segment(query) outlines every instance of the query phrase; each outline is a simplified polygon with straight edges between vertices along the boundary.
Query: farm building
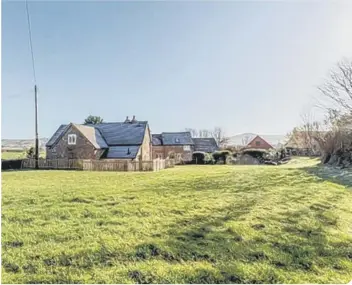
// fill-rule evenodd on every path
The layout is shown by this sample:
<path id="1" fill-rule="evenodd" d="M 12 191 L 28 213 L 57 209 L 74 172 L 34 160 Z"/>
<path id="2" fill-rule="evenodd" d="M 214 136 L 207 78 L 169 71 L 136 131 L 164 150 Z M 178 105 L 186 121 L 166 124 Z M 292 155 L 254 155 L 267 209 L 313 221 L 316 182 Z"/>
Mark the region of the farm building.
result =
<path id="1" fill-rule="evenodd" d="M 192 161 L 192 154 L 194 150 L 194 143 L 191 136 L 190 132 L 164 132 L 160 134 L 153 134 L 152 136 L 153 154 L 153 158 L 161 158 L 163 159 L 169 157 L 174 158 L 178 161 L 182 160 L 183 161 Z"/>
<path id="2" fill-rule="evenodd" d="M 263 149 L 267 150 L 269 149 L 273 149 L 273 146 L 270 144 L 260 136 L 258 135 L 249 141 L 249 143 L 244 147 L 246 148 L 250 148 Z"/>
<path id="3" fill-rule="evenodd" d="M 128 118 L 123 122 L 102 123 L 94 125 L 85 125 L 72 123 L 65 125 L 61 125 L 46 144 L 46 151 L 47 159 L 58 159 L 62 158 L 73 159 L 120 159 L 141 160 L 146 161 L 152 159 L 152 146 L 149 126 L 147 121 L 136 121 L 134 118 L 131 122 Z"/>
<path id="4" fill-rule="evenodd" d="M 277 148 L 275 149 L 280 148 L 282 147 L 285 140 L 285 136 L 283 135 L 260 135 L 253 133 L 243 133 L 245 134 L 234 135 L 236 136 L 229 137 L 227 144 L 226 142 L 226 147 L 247 148 L 266 149 Z"/>

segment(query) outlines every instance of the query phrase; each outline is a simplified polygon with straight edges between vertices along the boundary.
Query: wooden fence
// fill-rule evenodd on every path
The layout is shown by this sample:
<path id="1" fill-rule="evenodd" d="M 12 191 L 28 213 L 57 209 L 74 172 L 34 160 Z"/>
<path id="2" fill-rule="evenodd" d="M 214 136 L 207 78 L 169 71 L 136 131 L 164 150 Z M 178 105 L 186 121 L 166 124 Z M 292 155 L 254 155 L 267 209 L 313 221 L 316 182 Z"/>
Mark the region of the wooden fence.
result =
<path id="1" fill-rule="evenodd" d="M 88 160 L 66 159 L 38 159 L 38 165 L 40 169 L 71 169 L 91 171 L 157 171 L 175 166 L 175 161 L 170 159 L 162 160 L 164 159 L 156 159 L 148 161 L 117 160 L 108 159 L 98 160 Z M 35 159 L 24 159 L 22 162 L 22 168 L 35 168 Z"/>
<path id="2" fill-rule="evenodd" d="M 40 169 L 78 169 L 76 170 L 83 169 L 83 167 L 82 160 L 74 159 L 39 159 L 38 161 L 38 165 Z M 35 168 L 35 159 L 24 159 L 22 163 L 22 168 Z"/>

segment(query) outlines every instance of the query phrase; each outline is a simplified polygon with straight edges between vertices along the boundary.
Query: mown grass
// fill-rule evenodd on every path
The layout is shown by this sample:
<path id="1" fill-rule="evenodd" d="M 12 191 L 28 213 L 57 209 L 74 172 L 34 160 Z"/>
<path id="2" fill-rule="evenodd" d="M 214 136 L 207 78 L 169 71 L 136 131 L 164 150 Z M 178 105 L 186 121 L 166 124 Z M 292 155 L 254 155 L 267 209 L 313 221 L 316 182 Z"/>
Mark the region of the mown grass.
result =
<path id="1" fill-rule="evenodd" d="M 2 173 L 2 283 L 346 283 L 352 279 L 352 192 L 348 185 L 327 181 L 304 169 L 313 163 L 308 161 L 282 166 L 184 166 L 153 173 L 123 173 L 56 171 L 30 171 Z"/>

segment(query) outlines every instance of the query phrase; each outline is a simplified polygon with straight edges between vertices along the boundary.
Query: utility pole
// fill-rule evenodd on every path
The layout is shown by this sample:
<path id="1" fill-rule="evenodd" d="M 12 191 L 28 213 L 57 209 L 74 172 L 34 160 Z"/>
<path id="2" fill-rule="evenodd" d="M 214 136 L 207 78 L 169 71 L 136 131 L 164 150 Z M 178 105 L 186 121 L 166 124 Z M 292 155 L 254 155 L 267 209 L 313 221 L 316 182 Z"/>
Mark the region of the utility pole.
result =
<path id="1" fill-rule="evenodd" d="M 32 63 L 33 73 L 34 85 L 35 105 L 35 169 L 39 168 L 38 162 L 39 156 L 39 149 L 38 128 L 38 110 L 37 89 L 36 79 L 35 64 L 34 55 L 33 51 L 32 38 L 31 28 L 30 17 L 28 6 L 28 0 L 25 1 L 25 2 L 27 17 L 28 28 L 29 40 L 30 48 Z"/>
<path id="2" fill-rule="evenodd" d="M 39 157 L 39 146 L 38 129 L 38 108 L 37 91 L 37 85 L 34 85 L 35 101 L 35 169 L 39 169 L 38 161 Z"/>

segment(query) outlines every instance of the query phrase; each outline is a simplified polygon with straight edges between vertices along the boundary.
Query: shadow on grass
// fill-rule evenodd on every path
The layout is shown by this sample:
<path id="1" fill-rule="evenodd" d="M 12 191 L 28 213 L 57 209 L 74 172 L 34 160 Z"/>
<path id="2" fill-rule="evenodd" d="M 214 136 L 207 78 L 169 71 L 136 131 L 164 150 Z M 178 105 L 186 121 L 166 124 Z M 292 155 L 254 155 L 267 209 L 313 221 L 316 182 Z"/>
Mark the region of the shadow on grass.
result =
<path id="1" fill-rule="evenodd" d="M 351 168 L 347 169 L 339 169 L 335 167 L 333 167 L 317 165 L 317 166 L 301 168 L 303 170 L 310 174 L 318 177 L 323 180 L 325 180 L 342 185 L 348 187 L 352 187 L 352 170 Z"/>
<path id="2" fill-rule="evenodd" d="M 336 226 L 336 218 L 324 215 L 330 206 L 314 203 L 306 211 L 288 211 L 284 213 L 274 221 L 276 230 L 265 223 L 247 223 L 240 227 L 229 227 L 226 223 L 230 221 L 236 222 L 249 212 L 256 203 L 248 203 L 242 213 L 235 212 L 236 207 L 232 205 L 219 210 L 213 216 L 190 219 L 186 219 L 172 226 L 169 231 L 167 240 L 158 244 L 142 244 L 136 248 L 135 259 L 140 260 L 160 259 L 170 263 L 201 262 L 209 265 L 209 269 L 194 270 L 193 274 L 185 276 L 182 282 L 187 283 L 250 283 L 254 284 L 263 283 L 269 284 L 276 283 L 287 283 L 287 279 L 280 274 L 279 270 L 284 270 L 288 274 L 294 271 L 298 274 L 305 273 L 316 274 L 316 267 L 320 270 L 335 270 L 343 272 L 349 270 L 344 266 L 344 262 L 352 262 L 352 248 L 351 241 L 337 242 L 332 242 L 328 240 L 326 228 Z M 167 280 L 163 280 L 149 272 L 135 270 L 128 275 L 137 283 L 168 283 Z M 310 223 L 301 223 L 302 218 L 306 216 L 309 211 L 311 218 Z M 268 265 L 261 268 L 262 272 L 251 272 L 255 265 L 261 266 L 264 264 Z M 248 231 L 253 233 L 248 235 Z"/>

